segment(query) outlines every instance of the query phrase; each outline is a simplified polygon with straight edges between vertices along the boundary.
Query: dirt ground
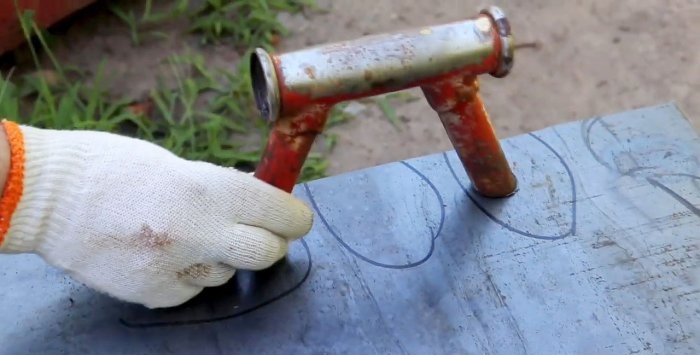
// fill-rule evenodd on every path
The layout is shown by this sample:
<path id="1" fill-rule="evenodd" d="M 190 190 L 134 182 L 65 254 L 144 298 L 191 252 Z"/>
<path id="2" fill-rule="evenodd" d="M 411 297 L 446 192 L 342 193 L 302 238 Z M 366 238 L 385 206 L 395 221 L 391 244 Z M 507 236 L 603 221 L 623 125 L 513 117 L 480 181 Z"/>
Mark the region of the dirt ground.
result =
<path id="1" fill-rule="evenodd" d="M 281 50 L 297 49 L 305 46 L 352 38 L 365 34 L 401 29 L 407 27 L 436 24 L 473 15 L 485 5 L 499 5 L 509 16 L 516 39 L 523 42 L 538 41 L 541 47 L 518 50 L 512 74 L 502 79 L 483 77 L 482 82 L 483 96 L 500 137 L 508 137 L 559 123 L 671 101 L 676 102 L 687 114 L 696 128 L 700 128 L 700 63 L 697 35 L 700 24 L 700 1 L 616 0 L 576 1 L 545 0 L 484 2 L 472 1 L 364 0 L 344 1 L 318 0 L 319 4 L 327 11 L 303 16 L 284 16 L 283 20 L 295 34 L 284 41 Z M 330 175 L 375 165 L 450 149 L 450 145 L 441 123 L 423 99 L 398 107 L 403 123 L 397 130 L 374 106 L 355 107 L 358 118 L 336 129 L 340 137 L 338 146 L 330 158 Z M 105 14 L 98 16 L 79 16 L 66 30 L 67 42 L 58 51 L 59 58 L 84 67 L 95 67 L 102 56 L 112 63 L 110 70 L 115 76 L 113 90 L 139 97 L 153 85 L 159 62 L 168 55 L 197 45 L 175 35 L 167 40 L 149 41 L 137 49 L 132 47 L 127 33 L 119 20 Z M 233 66 L 238 56 L 230 49 L 220 47 L 205 49 L 208 60 L 213 64 Z"/>

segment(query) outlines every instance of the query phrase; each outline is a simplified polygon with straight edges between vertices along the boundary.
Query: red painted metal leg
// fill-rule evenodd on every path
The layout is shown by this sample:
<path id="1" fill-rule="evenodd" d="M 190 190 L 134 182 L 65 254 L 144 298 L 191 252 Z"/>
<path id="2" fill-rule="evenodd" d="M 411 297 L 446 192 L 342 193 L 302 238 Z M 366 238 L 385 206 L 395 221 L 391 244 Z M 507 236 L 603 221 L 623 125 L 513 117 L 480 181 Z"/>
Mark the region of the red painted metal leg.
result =
<path id="1" fill-rule="evenodd" d="M 317 135 L 322 132 L 328 116 L 329 106 L 319 104 L 311 106 L 294 116 L 282 117 L 275 122 L 270 134 L 265 151 L 254 175 L 260 179 L 287 192 L 291 192 L 298 179 L 305 161 Z"/>
<path id="2" fill-rule="evenodd" d="M 431 106 L 438 114 L 455 149 L 476 191 L 480 194 L 487 197 L 505 197 L 517 192 L 517 181 L 511 169 L 492 126 L 487 112 L 479 95 L 479 83 L 477 78 L 473 76 L 454 76 L 437 83 L 422 86 L 422 90 Z"/>

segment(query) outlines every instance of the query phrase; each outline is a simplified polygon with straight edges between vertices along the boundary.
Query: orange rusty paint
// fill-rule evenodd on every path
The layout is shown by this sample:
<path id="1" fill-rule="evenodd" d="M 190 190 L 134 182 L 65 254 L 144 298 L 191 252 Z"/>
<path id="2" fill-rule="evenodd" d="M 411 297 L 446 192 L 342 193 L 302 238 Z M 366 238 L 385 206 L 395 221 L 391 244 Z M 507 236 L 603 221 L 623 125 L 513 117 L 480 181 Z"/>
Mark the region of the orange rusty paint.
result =
<path id="1" fill-rule="evenodd" d="M 489 197 L 502 197 L 509 196 L 517 190 L 517 181 L 511 169 L 490 121 L 489 116 L 479 94 L 479 82 L 475 76 L 466 76 L 461 78 L 457 77 L 422 87 L 424 93 L 431 107 L 437 112 L 456 151 L 475 189 L 482 195 Z"/>
<path id="2" fill-rule="evenodd" d="M 16 1 L 20 10 L 34 10 L 34 18 L 38 26 L 43 29 L 47 28 L 78 10 L 94 2 L 94 0 L 58 0 L 52 1 L 30 0 L 0 0 L 0 54 L 10 51 L 16 48 L 24 42 L 25 38 L 20 22 L 17 16 Z"/>
<path id="3" fill-rule="evenodd" d="M 254 176 L 287 192 L 291 192 L 300 174 L 311 147 L 317 135 L 321 133 L 325 125 L 330 106 L 320 104 L 308 106 L 306 110 L 296 115 L 283 117 L 274 123 L 262 158 L 255 171 Z"/>

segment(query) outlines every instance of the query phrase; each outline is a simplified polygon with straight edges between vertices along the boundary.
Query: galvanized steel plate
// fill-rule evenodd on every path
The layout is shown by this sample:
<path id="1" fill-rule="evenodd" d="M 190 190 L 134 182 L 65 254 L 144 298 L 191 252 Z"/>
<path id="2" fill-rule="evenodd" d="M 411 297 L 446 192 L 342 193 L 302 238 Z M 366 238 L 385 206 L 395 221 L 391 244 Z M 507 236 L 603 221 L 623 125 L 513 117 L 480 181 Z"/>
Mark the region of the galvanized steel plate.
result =
<path id="1" fill-rule="evenodd" d="M 669 104 L 561 125 L 501 141 L 520 181 L 520 191 L 509 199 L 487 200 L 474 194 L 454 152 L 426 156 L 298 185 L 293 193 L 312 205 L 316 213 L 314 229 L 303 241 L 293 243 L 288 260 L 263 273 L 240 272 L 228 285 L 208 291 L 180 308 L 152 311 L 95 293 L 31 255 L 0 256 L 0 354 L 8 354 L 331 354 L 628 354 L 700 354 L 700 248 L 700 139 L 678 109 Z"/>

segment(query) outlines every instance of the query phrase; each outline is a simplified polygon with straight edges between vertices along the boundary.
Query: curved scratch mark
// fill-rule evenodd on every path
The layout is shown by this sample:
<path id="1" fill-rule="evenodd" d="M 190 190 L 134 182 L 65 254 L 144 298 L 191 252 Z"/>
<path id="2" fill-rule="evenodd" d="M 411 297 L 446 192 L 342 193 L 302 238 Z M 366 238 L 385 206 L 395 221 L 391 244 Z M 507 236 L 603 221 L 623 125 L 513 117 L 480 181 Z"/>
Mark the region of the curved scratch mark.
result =
<path id="1" fill-rule="evenodd" d="M 448 159 L 447 152 L 443 153 L 443 157 L 453 177 L 471 201 L 475 204 L 478 209 L 494 222 L 498 224 L 512 232 L 531 238 L 547 240 L 555 240 L 564 238 L 576 234 L 577 206 L 576 188 L 574 178 L 569 166 L 560 154 L 546 142 L 539 137 L 532 133 L 528 134 L 541 143 L 551 151 L 559 160 L 564 167 L 568 175 L 570 182 L 572 200 L 571 211 L 572 219 L 570 229 L 565 233 L 557 235 L 541 235 L 532 233 L 518 229 L 501 220 L 486 209 L 469 191 L 462 183 Z"/>
<path id="2" fill-rule="evenodd" d="M 591 134 L 592 128 L 603 118 L 597 117 L 590 121 L 591 122 L 587 127 L 586 124 L 588 121 L 584 121 L 581 123 L 582 133 L 582 137 L 584 142 L 587 149 L 595 160 L 600 164 L 610 170 L 617 171 L 613 167 L 594 151 L 591 140 Z"/>
<path id="3" fill-rule="evenodd" d="M 372 265 L 384 268 L 393 269 L 405 269 L 418 266 L 429 260 L 433 253 L 435 248 L 435 241 L 442 231 L 445 219 L 445 207 L 442 196 L 435 185 L 423 174 L 411 165 L 404 161 L 401 161 L 402 164 L 419 176 L 422 180 L 426 182 L 434 193 L 439 203 L 441 215 L 437 230 L 434 233 L 431 227 L 431 237 L 430 248 L 427 254 L 419 260 L 411 263 L 397 265 L 378 262 L 362 254 L 354 249 L 349 245 L 333 230 L 320 209 L 307 183 L 303 184 L 313 208 L 317 213 L 322 223 L 332 236 L 347 250 L 358 258 Z"/>
<path id="4" fill-rule="evenodd" d="M 660 189 L 669 195 L 691 212 L 695 214 L 696 216 L 700 217 L 700 209 L 694 205 L 689 201 L 679 194 L 677 193 L 669 187 L 657 180 L 652 178 L 647 178 L 647 180 L 651 185 Z"/>
<path id="5" fill-rule="evenodd" d="M 593 127 L 598 123 L 603 126 L 608 133 L 612 135 L 619 144 L 622 142 L 612 129 L 600 117 L 593 118 L 587 128 L 585 122 L 581 124 L 582 132 L 582 136 L 586 147 L 597 162 L 610 170 L 621 174 L 624 176 L 632 176 L 641 171 L 652 169 L 652 167 L 640 167 L 636 160 L 634 160 L 635 167 L 623 172 L 618 168 L 614 168 L 600 157 L 593 149 L 591 141 L 591 132 Z M 659 189 L 673 198 L 691 212 L 700 218 L 700 209 L 694 205 L 689 201 L 659 181 L 650 177 L 645 177 L 646 181 L 651 185 Z M 669 176 L 681 176 L 690 178 L 697 180 L 700 178 L 694 175 L 685 173 L 673 173 L 669 174 L 654 174 L 658 177 Z"/>

